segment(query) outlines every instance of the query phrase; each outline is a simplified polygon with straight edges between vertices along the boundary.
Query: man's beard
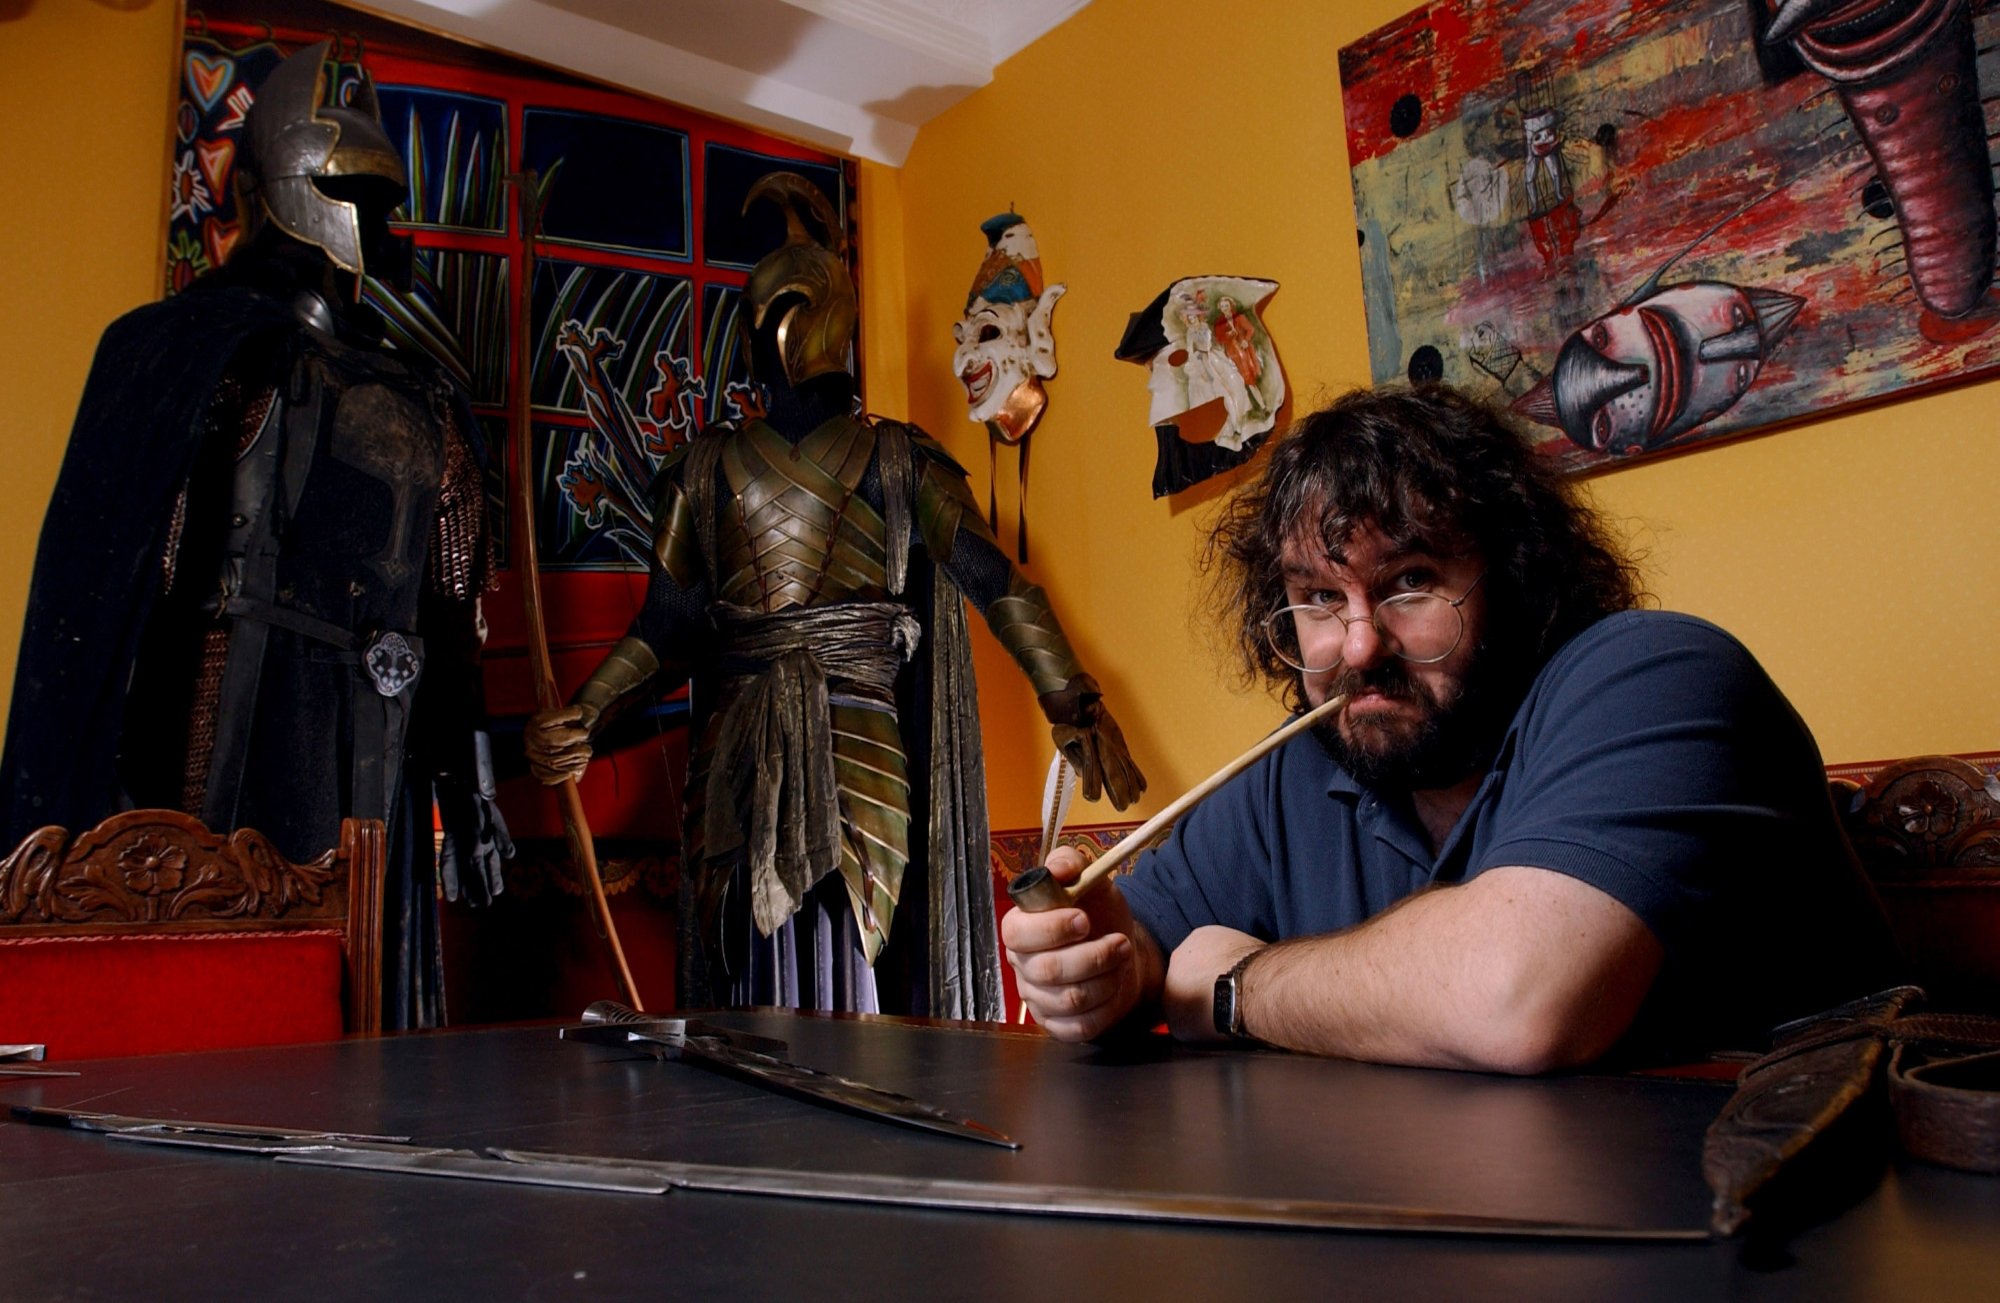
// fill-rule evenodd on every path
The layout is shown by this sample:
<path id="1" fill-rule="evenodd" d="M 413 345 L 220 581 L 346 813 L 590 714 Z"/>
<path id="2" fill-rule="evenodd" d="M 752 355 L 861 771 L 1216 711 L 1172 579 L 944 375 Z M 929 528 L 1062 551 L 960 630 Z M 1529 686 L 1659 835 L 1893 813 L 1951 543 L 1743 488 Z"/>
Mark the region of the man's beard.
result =
<path id="1" fill-rule="evenodd" d="M 1328 685 L 1328 697 L 1373 689 L 1393 699 L 1424 707 L 1416 722 L 1365 717 L 1348 721 L 1350 735 L 1343 734 L 1338 718 L 1315 726 L 1314 732 L 1333 759 L 1363 785 L 1379 790 L 1433 790 L 1452 786 L 1488 765 L 1525 688 L 1518 673 L 1510 672 L 1507 658 L 1482 645 L 1475 650 L 1447 698 L 1415 679 L 1407 662 L 1392 657 L 1369 671 L 1343 671 Z"/>

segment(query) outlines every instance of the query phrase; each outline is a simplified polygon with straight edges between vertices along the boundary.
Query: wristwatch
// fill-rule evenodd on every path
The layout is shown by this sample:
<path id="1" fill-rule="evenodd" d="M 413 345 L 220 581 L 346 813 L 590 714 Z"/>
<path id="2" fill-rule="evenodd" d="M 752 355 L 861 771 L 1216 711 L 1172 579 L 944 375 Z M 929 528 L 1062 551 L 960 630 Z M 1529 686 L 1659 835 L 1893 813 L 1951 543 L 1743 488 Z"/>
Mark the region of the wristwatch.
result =
<path id="1" fill-rule="evenodd" d="M 1232 1040 L 1257 1043 L 1246 1031 L 1240 994 L 1242 974 L 1261 950 L 1253 950 L 1243 956 L 1225 973 L 1216 979 L 1213 993 L 1212 1020 L 1214 1031 Z"/>

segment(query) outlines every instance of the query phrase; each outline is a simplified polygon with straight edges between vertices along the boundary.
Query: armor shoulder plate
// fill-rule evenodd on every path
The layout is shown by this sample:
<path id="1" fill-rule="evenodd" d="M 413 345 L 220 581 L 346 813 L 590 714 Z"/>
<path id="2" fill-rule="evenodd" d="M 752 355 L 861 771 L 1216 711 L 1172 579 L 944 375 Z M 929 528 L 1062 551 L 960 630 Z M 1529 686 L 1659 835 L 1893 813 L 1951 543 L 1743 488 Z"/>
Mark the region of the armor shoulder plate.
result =
<path id="1" fill-rule="evenodd" d="M 906 426 L 915 454 L 917 529 L 936 563 L 945 564 L 950 560 L 959 531 L 964 528 L 998 548 L 998 544 L 970 488 L 967 472 L 936 440 L 915 426 Z"/>
<path id="2" fill-rule="evenodd" d="M 948 470 L 961 478 L 969 477 L 969 471 L 934 437 L 920 427 L 903 423 L 903 428 L 914 446 L 923 457 L 942 464 Z"/>
<path id="3" fill-rule="evenodd" d="M 662 467 L 654 483 L 654 560 L 682 589 L 692 589 L 699 584 L 704 574 L 694 506 L 678 472 L 684 464 L 677 450 Z"/>

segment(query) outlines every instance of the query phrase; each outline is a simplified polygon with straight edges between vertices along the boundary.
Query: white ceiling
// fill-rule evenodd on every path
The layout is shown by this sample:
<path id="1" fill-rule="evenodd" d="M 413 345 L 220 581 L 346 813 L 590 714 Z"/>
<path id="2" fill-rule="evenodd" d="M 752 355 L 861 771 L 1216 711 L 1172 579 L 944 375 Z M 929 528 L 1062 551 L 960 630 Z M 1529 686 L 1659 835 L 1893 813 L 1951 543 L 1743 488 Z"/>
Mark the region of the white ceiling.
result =
<path id="1" fill-rule="evenodd" d="M 361 6 L 524 57 L 836 151 L 901 166 L 920 126 L 988 82 L 996 65 L 1088 4 L 1090 0 L 360 0 Z"/>

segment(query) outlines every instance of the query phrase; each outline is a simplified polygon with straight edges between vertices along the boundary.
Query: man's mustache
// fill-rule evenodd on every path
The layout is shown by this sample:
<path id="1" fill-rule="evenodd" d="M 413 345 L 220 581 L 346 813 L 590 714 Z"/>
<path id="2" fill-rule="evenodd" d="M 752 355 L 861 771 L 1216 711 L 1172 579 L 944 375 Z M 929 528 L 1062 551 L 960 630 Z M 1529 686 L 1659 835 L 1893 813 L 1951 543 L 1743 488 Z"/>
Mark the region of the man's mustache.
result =
<path id="1" fill-rule="evenodd" d="M 1419 687 L 1403 661 L 1390 659 L 1375 667 L 1367 670 L 1344 669 L 1329 685 L 1329 695 L 1353 695 L 1365 691 L 1375 691 L 1388 698 L 1413 698 L 1421 695 Z"/>

